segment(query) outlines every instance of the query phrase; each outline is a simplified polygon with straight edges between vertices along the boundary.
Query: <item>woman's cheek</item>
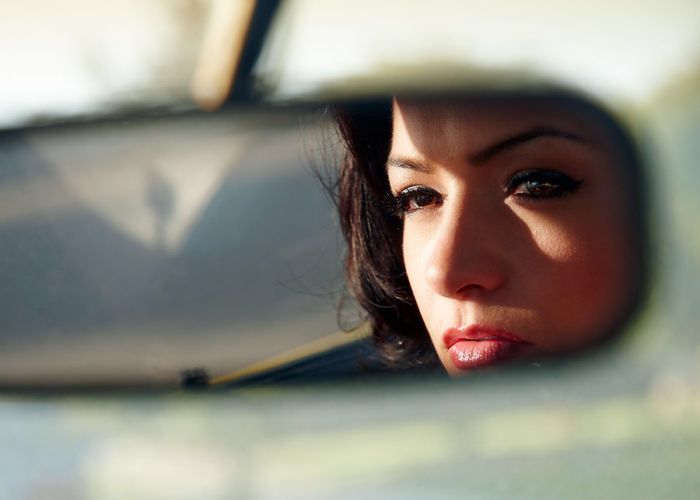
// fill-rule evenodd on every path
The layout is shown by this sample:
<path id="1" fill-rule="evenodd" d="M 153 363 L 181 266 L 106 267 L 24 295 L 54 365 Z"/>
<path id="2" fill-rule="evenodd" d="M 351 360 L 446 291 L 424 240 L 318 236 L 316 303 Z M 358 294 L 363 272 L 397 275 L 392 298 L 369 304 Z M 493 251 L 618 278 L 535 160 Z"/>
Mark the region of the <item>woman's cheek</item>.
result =
<path id="1" fill-rule="evenodd" d="M 404 223 L 403 237 L 402 239 L 404 264 L 411 286 L 417 285 L 418 268 L 425 257 L 424 252 L 429 236 L 425 229 L 421 230 L 420 226 L 407 219 Z"/>
<path id="2" fill-rule="evenodd" d="M 428 327 L 429 318 L 425 314 L 432 309 L 430 305 L 434 298 L 426 279 L 426 270 L 429 263 L 427 262 L 430 257 L 430 249 L 432 244 L 430 226 L 424 221 L 419 221 L 414 218 L 409 218 L 405 221 L 403 237 L 403 252 L 404 264 L 410 285 L 419 310 Z"/>
<path id="3" fill-rule="evenodd" d="M 535 253 L 553 264 L 560 264 L 573 263 L 580 259 L 582 251 L 582 242 L 580 236 L 576 232 L 562 225 L 539 221 L 535 221 L 535 223 L 530 225 L 530 233 L 534 246 Z"/>
<path id="4" fill-rule="evenodd" d="M 537 224 L 531 232 L 543 269 L 532 269 L 533 280 L 538 275 L 548 281 L 538 283 L 537 288 L 541 294 L 538 302 L 547 303 L 555 322 L 570 335 L 567 348 L 585 345 L 588 340 L 594 340 L 606 332 L 625 310 L 631 290 L 630 277 L 626 270 L 629 266 L 624 256 L 627 250 L 624 232 L 603 217 L 580 218 L 576 220 Z M 595 211 L 588 211 L 588 215 L 595 215 Z"/>

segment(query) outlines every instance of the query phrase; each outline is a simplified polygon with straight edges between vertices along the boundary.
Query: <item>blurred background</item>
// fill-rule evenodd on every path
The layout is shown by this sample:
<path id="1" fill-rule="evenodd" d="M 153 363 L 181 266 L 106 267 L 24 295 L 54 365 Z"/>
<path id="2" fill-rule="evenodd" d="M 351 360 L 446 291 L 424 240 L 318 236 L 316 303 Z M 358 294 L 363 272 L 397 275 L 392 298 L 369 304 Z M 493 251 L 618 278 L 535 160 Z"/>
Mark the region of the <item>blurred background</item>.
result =
<path id="1" fill-rule="evenodd" d="M 3 26 L 0 36 L 0 63 L 3 79 L 3 91 L 0 100 L 0 124 L 3 128 L 65 117 L 114 112 L 143 107 L 188 106 L 190 81 L 202 45 L 208 13 L 212 2 L 200 0 L 171 0 L 165 1 L 107 0 L 97 3 L 84 0 L 33 0 L 28 2 L 0 2 L 0 13 Z"/>
<path id="2" fill-rule="evenodd" d="M 700 6 L 692 0 L 555 2 L 474 1 L 398 2 L 171 0 L 35 0 L 19 2 L 0 1 L 0 384 L 5 390 L 0 399 L 0 496 L 11 498 L 435 498 L 694 498 L 700 486 L 700 355 L 698 301 L 700 294 L 700 176 L 696 175 L 700 148 Z M 342 247 L 331 205 L 311 170 L 335 164 L 337 145 L 321 108 L 325 100 L 385 96 L 397 89 L 431 93 L 486 86 L 494 88 L 567 89 L 603 104 L 638 140 L 646 168 L 650 254 L 649 294 L 623 340 L 608 351 L 567 363 L 485 374 L 452 384 L 426 378 L 378 383 L 264 388 L 202 395 L 102 392 L 100 387 L 138 384 L 176 386 L 182 369 L 203 367 L 216 376 L 336 333 Z M 92 392 L 8 392 L 31 387 L 92 387 Z"/>

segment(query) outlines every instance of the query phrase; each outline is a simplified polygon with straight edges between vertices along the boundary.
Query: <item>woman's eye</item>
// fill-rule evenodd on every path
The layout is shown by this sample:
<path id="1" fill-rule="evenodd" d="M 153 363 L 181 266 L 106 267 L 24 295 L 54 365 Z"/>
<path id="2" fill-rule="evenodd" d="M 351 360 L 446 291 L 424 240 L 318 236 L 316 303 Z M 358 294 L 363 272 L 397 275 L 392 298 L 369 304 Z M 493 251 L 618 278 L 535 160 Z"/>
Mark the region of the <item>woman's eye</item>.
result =
<path id="1" fill-rule="evenodd" d="M 518 197 L 534 199 L 544 199 L 558 197 L 574 192 L 581 184 L 583 180 L 576 180 L 561 172 L 540 170 L 531 170 L 517 173 L 508 181 L 505 190 L 510 195 L 514 195 Z"/>
<path id="2" fill-rule="evenodd" d="M 441 195 L 433 189 L 422 186 L 411 186 L 394 195 L 394 214 L 401 216 L 420 210 L 439 206 L 442 202 Z"/>

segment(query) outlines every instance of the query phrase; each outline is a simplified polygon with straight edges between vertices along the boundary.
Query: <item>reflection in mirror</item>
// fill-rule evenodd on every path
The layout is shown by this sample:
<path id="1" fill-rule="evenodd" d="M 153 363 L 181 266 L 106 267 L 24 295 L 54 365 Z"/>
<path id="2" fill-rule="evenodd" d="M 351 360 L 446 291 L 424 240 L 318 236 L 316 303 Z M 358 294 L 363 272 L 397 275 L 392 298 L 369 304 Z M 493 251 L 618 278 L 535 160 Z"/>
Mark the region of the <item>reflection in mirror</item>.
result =
<path id="1" fill-rule="evenodd" d="M 333 292 L 342 282 L 339 263 L 340 243 L 332 218 L 332 208 L 304 160 L 300 112 L 286 111 L 265 113 L 258 109 L 210 114 L 193 113 L 85 123 L 0 132 L 0 302 L 0 388 L 33 388 L 154 386 L 174 387 L 201 366 L 213 377 L 239 370 L 337 333 Z M 304 132 L 318 137 L 312 122 Z"/>
<path id="2" fill-rule="evenodd" d="M 374 342 L 389 363 L 398 367 L 442 367 L 454 377 L 479 368 L 516 360 L 529 362 L 583 351 L 615 337 L 629 317 L 641 295 L 644 246 L 640 172 L 633 142 L 605 111 L 583 99 L 560 95 L 486 95 L 445 98 L 398 97 L 373 104 L 336 105 L 334 115 L 347 152 L 336 183 L 340 221 L 348 246 L 345 268 L 350 292 L 366 312 L 372 328 Z"/>
<path id="3" fill-rule="evenodd" d="M 347 238 L 346 283 L 370 321 L 352 335 L 338 332 L 335 303 L 342 286 L 340 263 L 343 250 L 331 208 L 309 166 L 327 148 L 314 142 L 327 128 L 317 108 L 231 111 L 65 125 L 0 133 L 1 188 L 0 221 L 3 249 L 0 259 L 0 296 L 7 307 L 0 319 L 0 387 L 175 385 L 241 386 L 257 383 L 355 377 L 417 367 L 459 373 L 510 359 L 532 359 L 578 351 L 613 337 L 629 315 L 640 292 L 643 242 L 639 174 L 631 141 L 609 115 L 580 99 L 553 97 L 490 97 L 426 99 L 401 98 L 334 106 L 348 155 L 337 182 L 341 229 Z M 343 309 L 341 327 L 353 326 L 365 320 Z M 323 161 L 335 167 L 338 156 Z"/>

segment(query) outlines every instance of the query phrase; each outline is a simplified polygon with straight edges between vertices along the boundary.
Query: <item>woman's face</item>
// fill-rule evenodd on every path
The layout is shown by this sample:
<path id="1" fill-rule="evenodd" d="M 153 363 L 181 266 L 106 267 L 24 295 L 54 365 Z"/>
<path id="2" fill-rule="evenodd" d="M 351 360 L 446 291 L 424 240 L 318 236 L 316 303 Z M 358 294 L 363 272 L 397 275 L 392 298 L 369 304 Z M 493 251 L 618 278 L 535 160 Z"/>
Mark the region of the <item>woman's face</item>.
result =
<path id="1" fill-rule="evenodd" d="M 630 187 L 621 152 L 596 117 L 580 108 L 557 100 L 534 99 L 449 102 L 395 100 L 393 107 L 393 135 L 387 170 L 397 212 L 403 217 L 403 255 L 408 278 L 419 309 L 440 360 L 450 374 L 457 375 L 474 368 L 509 360 L 570 352 L 595 343 L 610 332 L 625 316 L 635 295 L 636 251 Z"/>

